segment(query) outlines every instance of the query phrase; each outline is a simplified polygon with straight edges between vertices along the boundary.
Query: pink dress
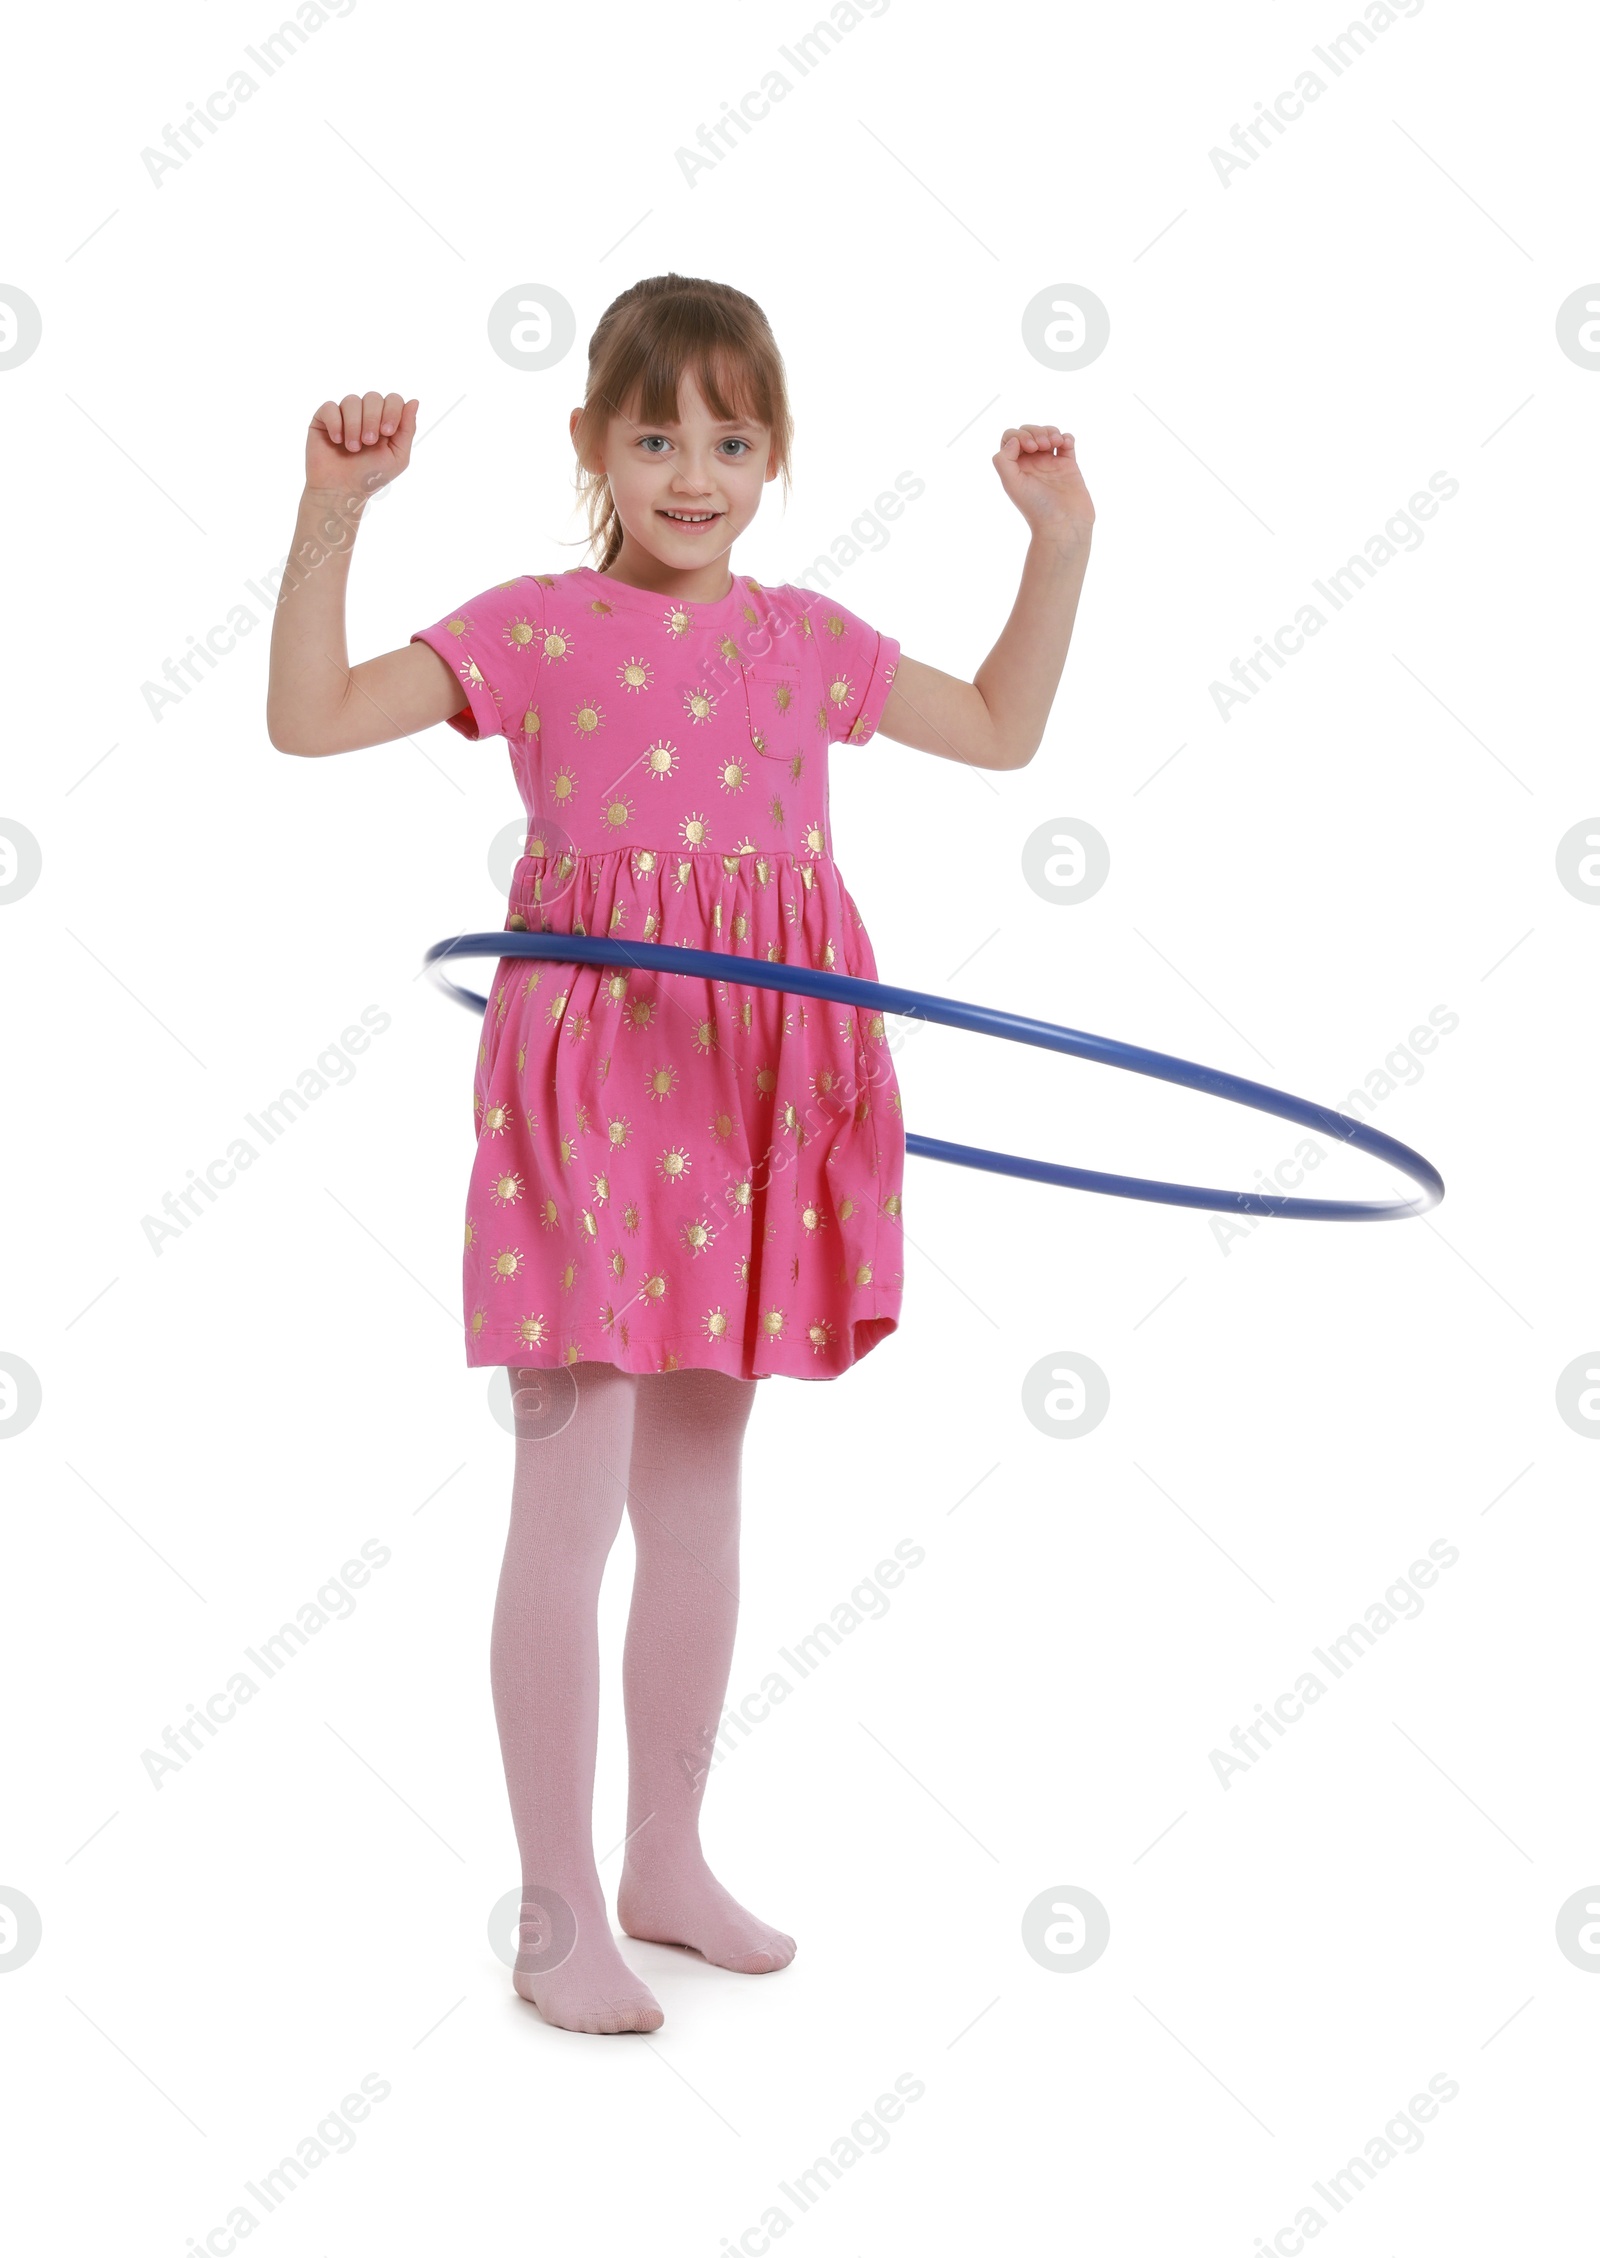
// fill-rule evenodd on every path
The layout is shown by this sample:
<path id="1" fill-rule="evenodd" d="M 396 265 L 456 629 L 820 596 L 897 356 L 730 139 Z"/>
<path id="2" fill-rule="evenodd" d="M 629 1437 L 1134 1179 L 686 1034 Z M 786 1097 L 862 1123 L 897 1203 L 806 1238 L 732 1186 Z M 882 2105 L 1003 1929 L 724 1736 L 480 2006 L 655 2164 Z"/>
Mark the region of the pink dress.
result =
<path id="1" fill-rule="evenodd" d="M 546 1367 L 595 1359 L 638 1373 L 706 1366 L 742 1377 L 834 1378 L 897 1328 L 903 1281 L 901 1100 L 881 1013 L 742 983 L 618 966 L 506 958 L 495 968 L 473 1087 L 477 1146 L 467 1198 L 463 1275 L 467 1365 Z M 720 601 L 685 605 L 583 568 L 504 581 L 417 635 L 451 665 L 469 701 L 450 723 L 468 738 L 504 734 L 529 827 L 512 882 L 504 928 L 657 941 L 878 978 L 868 934 L 831 854 L 827 747 L 872 737 L 894 677 L 900 648 L 829 597 L 789 585 L 767 590 L 741 574 Z"/>

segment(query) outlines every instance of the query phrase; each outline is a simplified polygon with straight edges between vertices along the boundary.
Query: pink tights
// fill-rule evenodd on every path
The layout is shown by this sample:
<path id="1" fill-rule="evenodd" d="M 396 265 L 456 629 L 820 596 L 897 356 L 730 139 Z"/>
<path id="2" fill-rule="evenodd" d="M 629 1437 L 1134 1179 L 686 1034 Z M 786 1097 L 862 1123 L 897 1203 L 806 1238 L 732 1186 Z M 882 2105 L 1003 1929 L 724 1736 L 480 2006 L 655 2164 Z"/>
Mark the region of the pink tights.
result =
<path id="1" fill-rule="evenodd" d="M 592 2033 L 653 2030 L 665 2019 L 653 1994 L 622 1958 L 611 1931 L 593 1853 L 592 1805 L 599 1706 L 597 1604 L 603 1570 L 626 1503 L 636 1547 L 636 1568 L 622 1664 L 629 1770 L 626 1848 L 617 1896 L 618 1923 L 630 1937 L 688 1947 L 721 1967 L 761 1974 L 788 1964 L 795 1941 L 741 1908 L 708 1870 L 699 1842 L 699 1811 L 729 1676 L 737 1616 L 741 1445 L 758 1384 L 702 1367 L 635 1376 L 604 1362 L 584 1361 L 549 1372 L 510 1367 L 517 1440 L 512 1509 L 493 1622 L 490 1677 L 525 1890 L 514 1986 L 553 2025 Z"/>

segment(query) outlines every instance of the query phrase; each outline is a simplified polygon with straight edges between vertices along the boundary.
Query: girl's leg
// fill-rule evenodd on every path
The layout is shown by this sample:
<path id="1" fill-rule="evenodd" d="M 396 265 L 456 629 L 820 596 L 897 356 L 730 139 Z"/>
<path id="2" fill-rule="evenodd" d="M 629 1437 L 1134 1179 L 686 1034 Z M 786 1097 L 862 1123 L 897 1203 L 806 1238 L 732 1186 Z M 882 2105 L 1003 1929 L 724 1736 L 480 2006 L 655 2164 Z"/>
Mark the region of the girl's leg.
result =
<path id="1" fill-rule="evenodd" d="M 616 1901 L 623 1931 L 639 1939 L 690 1946 L 719 1966 L 755 1974 L 781 1968 L 795 1955 L 794 1939 L 749 1914 L 710 1873 L 699 1844 L 699 1812 L 727 1687 L 736 1627 L 739 1583 L 740 1464 L 743 1438 L 758 1384 L 702 1367 L 638 1376 L 627 1500 L 636 1547 L 635 1578 L 624 1652 L 624 1690 L 629 1752 L 628 1846 Z"/>
<path id="2" fill-rule="evenodd" d="M 550 2023 L 570 2030 L 600 2033 L 656 2029 L 665 2018 L 651 1991 L 621 1958 L 612 1934 L 594 1860 L 592 1806 L 598 1716 L 597 1603 L 604 1565 L 621 1521 L 634 1424 L 635 1377 L 607 1363 L 586 1361 L 536 1375 L 510 1368 L 517 1443 L 512 1508 L 493 1621 L 490 1677 L 525 1892 L 514 1985 Z M 558 1426 L 571 1380 L 576 1388 L 576 1409 Z"/>

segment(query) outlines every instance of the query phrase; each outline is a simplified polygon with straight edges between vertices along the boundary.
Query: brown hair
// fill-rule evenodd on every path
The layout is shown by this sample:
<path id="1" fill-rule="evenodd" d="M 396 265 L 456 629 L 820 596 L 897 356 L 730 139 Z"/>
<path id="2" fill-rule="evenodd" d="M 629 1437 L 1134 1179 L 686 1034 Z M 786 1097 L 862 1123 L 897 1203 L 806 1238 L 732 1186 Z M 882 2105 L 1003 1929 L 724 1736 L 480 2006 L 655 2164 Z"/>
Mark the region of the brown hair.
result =
<path id="1" fill-rule="evenodd" d="M 668 273 L 637 282 L 608 305 L 589 341 L 585 400 L 572 440 L 580 458 L 575 482 L 589 518 L 588 543 L 601 571 L 608 568 L 621 550 L 624 532 L 605 473 L 586 470 L 580 457 L 602 444 L 612 418 L 631 409 L 648 424 L 677 418 L 680 375 L 691 367 L 712 415 L 725 420 L 744 414 L 768 427 L 787 495 L 793 432 L 782 360 L 763 310 L 747 294 L 720 282 Z"/>

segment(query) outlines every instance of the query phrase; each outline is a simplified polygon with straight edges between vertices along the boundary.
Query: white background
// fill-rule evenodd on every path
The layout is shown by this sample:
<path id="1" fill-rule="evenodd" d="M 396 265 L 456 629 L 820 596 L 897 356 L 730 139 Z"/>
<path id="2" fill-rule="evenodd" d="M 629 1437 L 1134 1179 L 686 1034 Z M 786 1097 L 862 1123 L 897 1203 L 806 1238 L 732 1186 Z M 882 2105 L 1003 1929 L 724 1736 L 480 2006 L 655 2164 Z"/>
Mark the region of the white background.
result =
<path id="1" fill-rule="evenodd" d="M 1593 1734 L 1597 1439 L 1559 1416 L 1557 1378 L 1597 1347 L 1594 1002 L 1600 907 L 1559 882 L 1557 842 L 1595 815 L 1595 372 L 1559 350 L 1556 308 L 1597 277 L 1593 26 L 1578 8 L 1415 7 L 1336 77 L 1313 56 L 1352 19 L 1339 8 L 878 9 L 803 79 L 778 56 L 818 19 L 801 7 L 426 10 L 360 0 L 155 186 L 141 157 L 281 20 L 249 5 L 28 18 L 10 35 L 4 274 L 42 309 L 39 350 L 0 378 L 8 661 L 3 818 L 39 840 L 39 882 L 0 912 L 10 1064 L 0 1351 L 38 1376 L 41 1409 L 4 1449 L 8 1755 L 0 1881 L 39 1909 L 40 1949 L 2 1980 L 7 2200 L 26 2246 L 180 2258 L 370 2073 L 388 2097 L 257 2229 L 269 2254 L 520 2248 L 753 2254 L 775 2203 L 802 2253 L 992 2246 L 1250 2258 L 1313 2203 L 1341 2254 L 1552 2248 L 1589 2195 L 1596 1976 L 1557 1949 L 1557 1910 L 1599 1877 Z M 632 280 L 670 269 L 736 283 L 768 312 L 798 419 L 793 500 L 773 487 L 734 561 L 764 582 L 795 579 L 907 469 L 927 491 L 836 592 L 913 656 L 970 677 L 1004 625 L 1028 538 L 990 463 L 1009 423 L 1072 430 L 1099 518 L 1073 647 L 1042 748 L 1020 773 L 975 773 L 879 739 L 832 757 L 834 845 L 887 979 L 1149 1044 L 1336 1106 L 1443 1004 L 1460 1023 L 1373 1114 L 1445 1176 L 1436 1214 L 1374 1227 L 1272 1220 L 1224 1251 L 1208 1216 L 907 1161 L 903 1326 L 836 1384 L 763 1386 L 747 1442 L 737 1700 L 906 1537 L 925 1561 L 712 1776 L 704 1837 L 721 1878 L 800 1948 L 770 1981 L 623 1940 L 667 2012 L 659 2033 L 604 2042 L 552 2030 L 515 1997 L 486 1922 L 518 1874 L 489 1696 L 487 1645 L 514 1448 L 460 1342 L 460 1226 L 470 1156 L 474 1022 L 418 974 L 434 938 L 502 922 L 490 848 L 519 810 L 503 742 L 426 737 L 311 763 L 267 742 L 265 584 L 287 551 L 311 411 L 369 385 L 421 397 L 413 467 L 362 529 L 349 598 L 351 657 L 391 648 L 491 581 L 584 561 L 566 428 L 595 320 Z M 1295 1146 L 1289 1125 L 1100 1068 L 896 1021 L 909 1128 L 1085 1165 L 1245 1186 Z M 392 1552 L 360 1598 L 159 1790 L 140 1760 L 369 1539 Z M 1441 471 L 1460 490 L 1283 671 L 1224 721 L 1210 690 Z M 157 1254 L 143 1223 L 372 1005 L 393 1023 L 299 1122 Z M 1324 1698 L 1225 1788 L 1210 1757 L 1442 1538 L 1460 1557 Z M 606 1576 L 596 1848 L 613 1889 L 625 1794 L 618 1662 L 632 1556 L 625 1526 Z M 533 375 L 489 350 L 487 308 L 522 283 L 559 290 L 578 315 L 573 354 Z M 1040 900 L 1021 867 L 1030 834 L 1077 818 L 1109 842 L 1108 882 L 1076 906 Z M 1110 309 L 1107 350 L 1070 375 L 1029 355 L 1022 307 L 1076 284 Z M 1065 1884 L 1105 1906 L 1111 1938 L 1093 1966 L 1040 1965 L 1021 1941 L 1025 1908 Z M 1022 1409 L 1026 1375 L 1066 1351 L 1102 1368 L 1111 1402 L 1093 1433 L 1042 1433 Z M 806 2212 L 780 2193 L 907 2072 L 925 2091 Z M 1438 2076 L 1459 2090 L 1339 2212 L 1315 2193 Z M 1224 186 L 1209 152 L 1312 66 L 1328 91 Z M 691 186 L 675 152 L 778 66 L 794 90 Z M 143 688 L 243 601 L 256 628 L 158 719 Z M 1405 1189 L 1382 1164 L 1343 1153 L 1309 1187 L 1359 1198 Z"/>

